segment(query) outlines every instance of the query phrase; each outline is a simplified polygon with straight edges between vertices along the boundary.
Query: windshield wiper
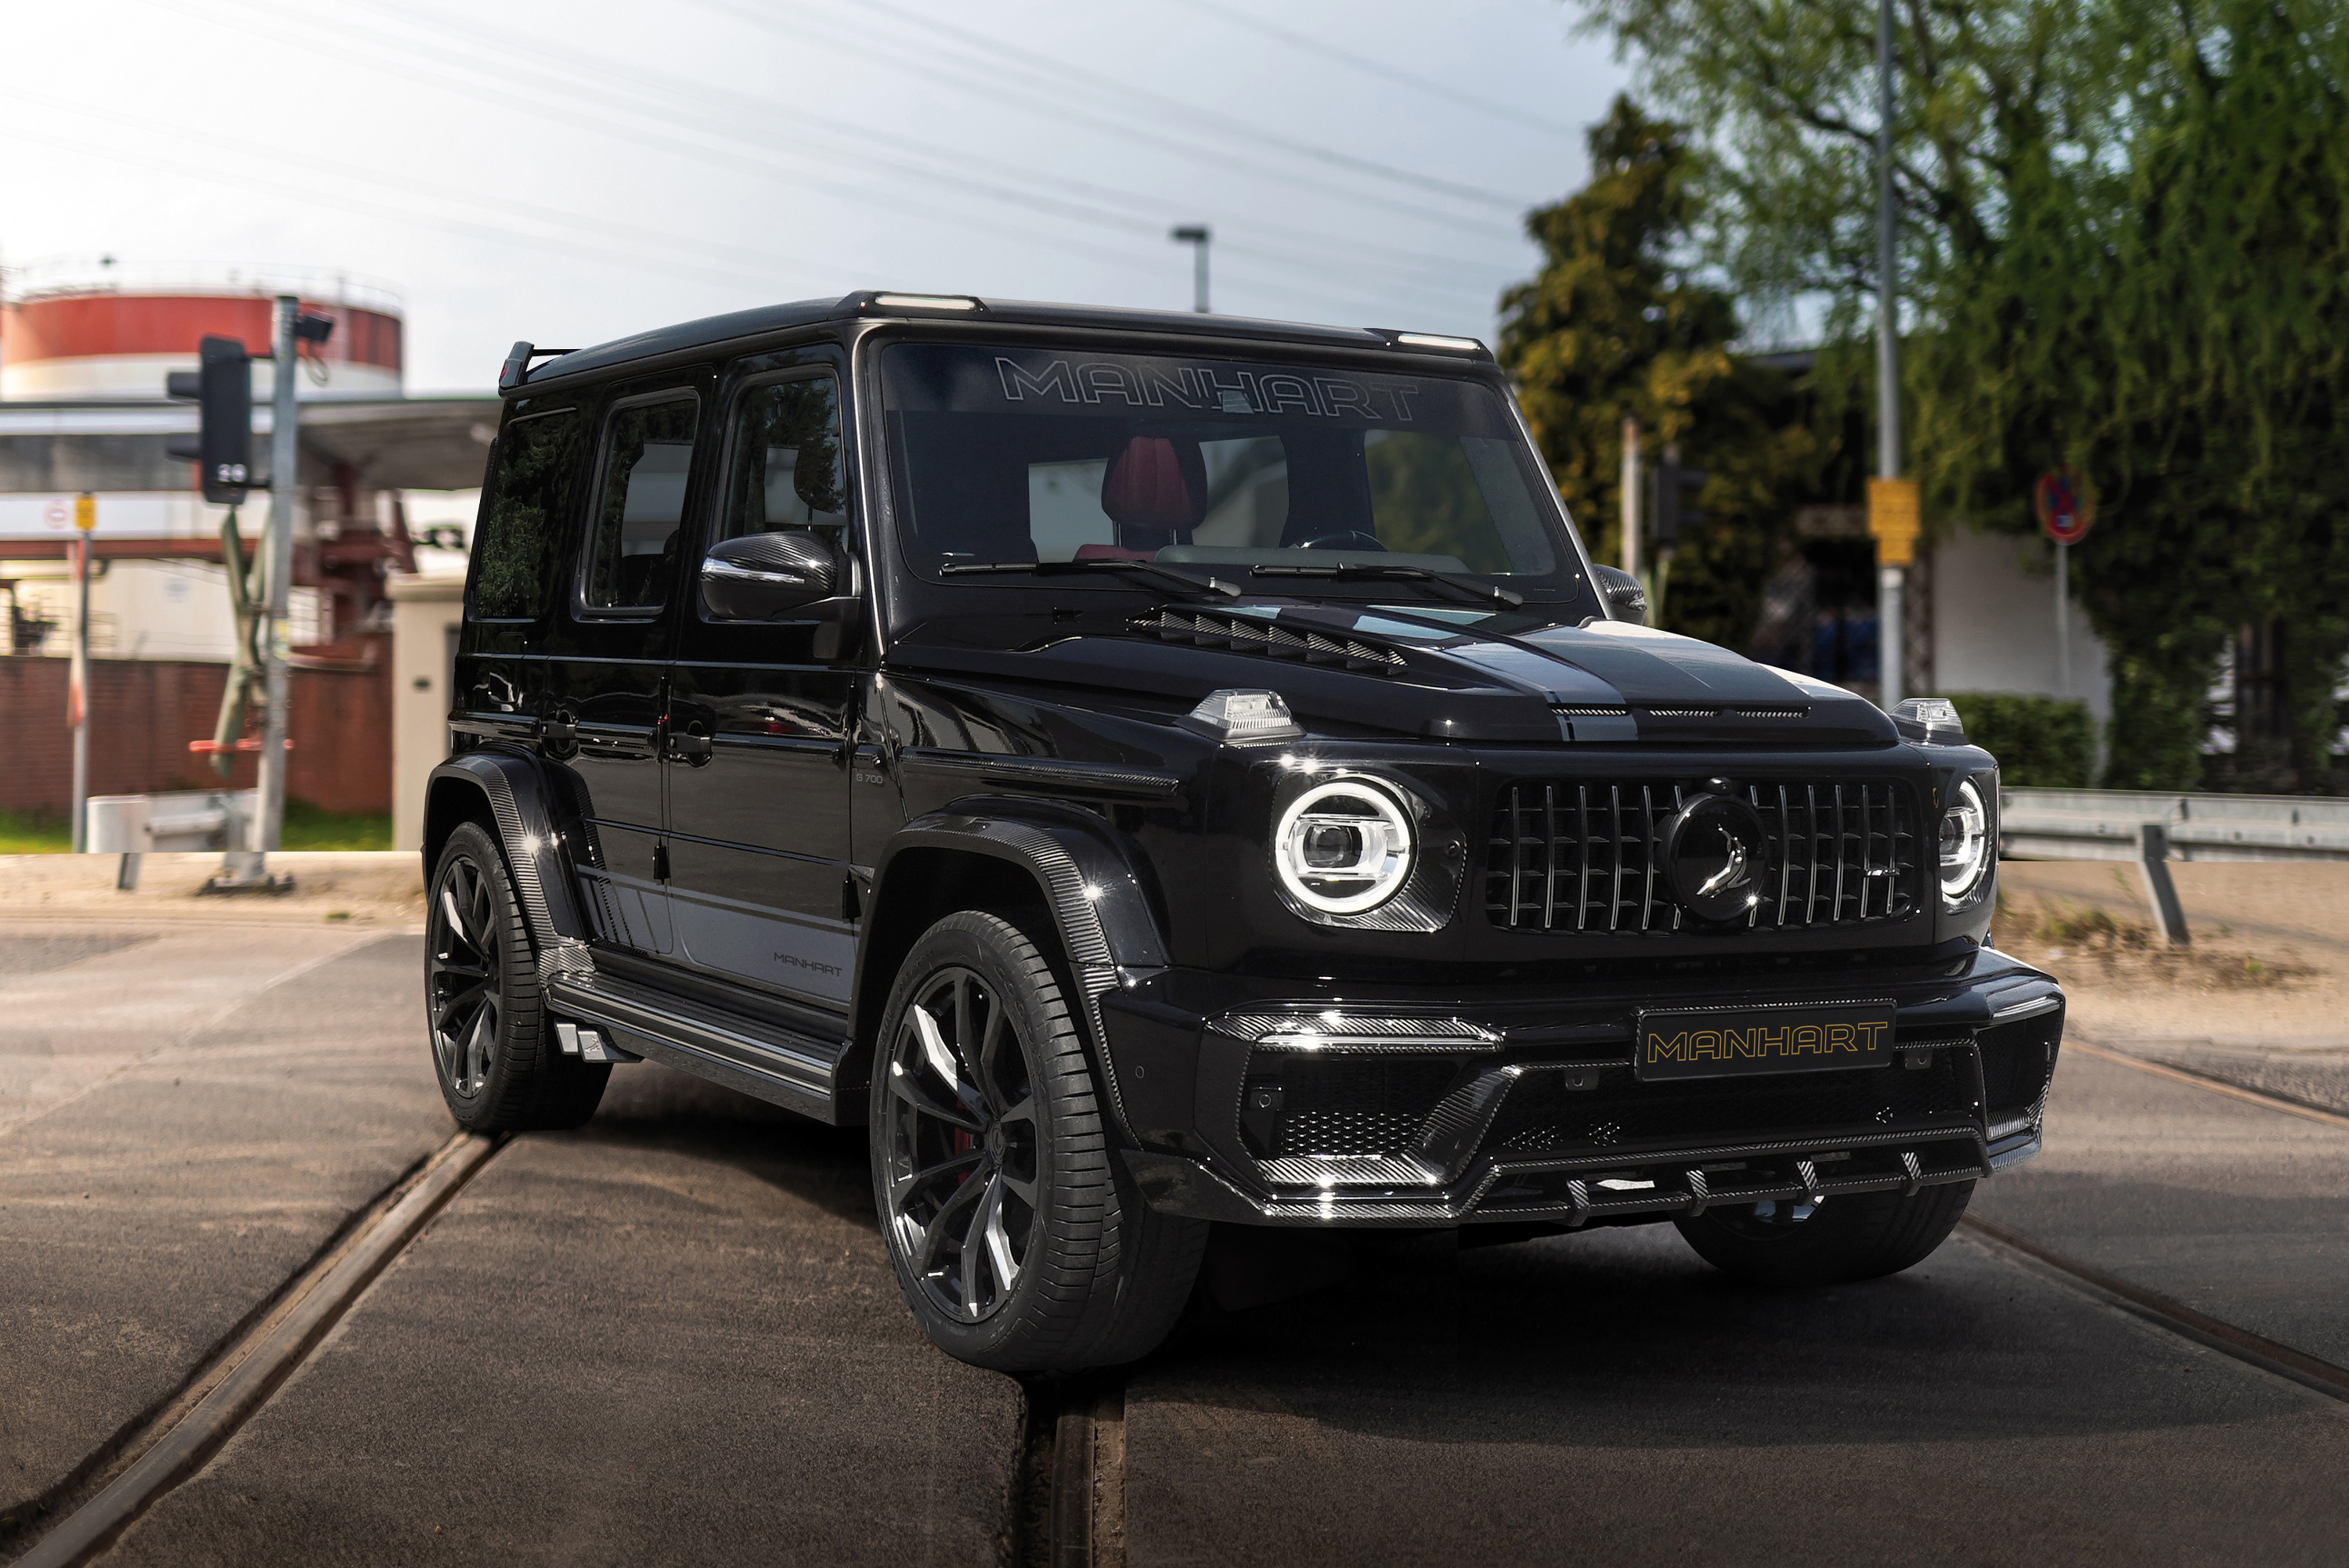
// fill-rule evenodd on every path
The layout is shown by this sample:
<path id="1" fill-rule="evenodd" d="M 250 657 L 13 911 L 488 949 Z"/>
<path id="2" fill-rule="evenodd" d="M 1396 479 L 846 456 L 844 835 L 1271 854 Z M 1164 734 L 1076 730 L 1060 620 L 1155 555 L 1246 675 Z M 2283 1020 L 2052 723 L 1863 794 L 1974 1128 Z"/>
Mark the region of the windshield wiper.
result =
<path id="1" fill-rule="evenodd" d="M 1402 563 L 1343 562 L 1329 566 L 1262 564 L 1251 567 L 1251 575 L 1328 578 L 1338 581 L 1359 580 L 1423 581 L 1449 588 L 1481 603 L 1490 603 L 1512 610 L 1525 603 L 1524 596 L 1511 590 L 1459 574 Z"/>
<path id="2" fill-rule="evenodd" d="M 997 573 L 1029 573 L 1040 575 L 1075 574 L 1109 571 L 1132 572 L 1150 576 L 1195 593 L 1237 597 L 1242 591 L 1237 585 L 1209 577 L 1204 581 L 1164 565 L 1147 561 L 1106 557 L 1078 560 L 978 562 L 954 562 L 940 567 L 942 575 Z"/>

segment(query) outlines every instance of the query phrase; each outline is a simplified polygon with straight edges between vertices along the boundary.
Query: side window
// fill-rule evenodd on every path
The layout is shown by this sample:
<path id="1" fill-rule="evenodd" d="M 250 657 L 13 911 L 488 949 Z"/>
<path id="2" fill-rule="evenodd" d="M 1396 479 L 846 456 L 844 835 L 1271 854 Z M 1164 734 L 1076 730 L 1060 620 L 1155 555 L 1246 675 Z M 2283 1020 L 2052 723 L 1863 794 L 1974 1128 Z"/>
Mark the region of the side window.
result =
<path id="1" fill-rule="evenodd" d="M 629 404 L 614 410 L 609 418 L 593 538 L 586 556 L 584 599 L 594 609 L 648 608 L 663 603 L 675 570 L 698 416 L 698 400 L 688 397 Z"/>
<path id="2" fill-rule="evenodd" d="M 839 530 L 847 523 L 836 379 L 830 374 L 752 387 L 736 407 L 727 501 L 713 542 L 756 533 L 792 529 Z"/>
<path id="3" fill-rule="evenodd" d="M 472 614 L 487 619 L 533 619 L 544 613 L 564 521 L 569 513 L 577 477 L 580 415 L 574 408 L 511 421 L 499 437 L 493 471 L 483 498 L 474 551 L 476 564 Z"/>

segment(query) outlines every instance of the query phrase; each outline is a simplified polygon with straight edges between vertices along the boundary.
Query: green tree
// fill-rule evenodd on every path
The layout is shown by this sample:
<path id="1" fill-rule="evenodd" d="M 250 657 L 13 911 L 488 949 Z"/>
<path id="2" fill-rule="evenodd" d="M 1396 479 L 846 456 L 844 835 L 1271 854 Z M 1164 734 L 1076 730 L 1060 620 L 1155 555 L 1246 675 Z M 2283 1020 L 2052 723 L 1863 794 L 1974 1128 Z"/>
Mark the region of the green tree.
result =
<path id="1" fill-rule="evenodd" d="M 2336 724 L 2330 691 L 2349 645 L 2349 542 L 2333 523 L 2344 499 L 2340 385 L 2349 326 L 2349 21 L 2339 0 L 2178 0 L 2158 8 L 2114 0 L 1911 0 L 1899 10 L 1899 111 L 1895 123 L 1909 466 L 1923 479 L 1932 513 L 1992 528 L 2028 529 L 2031 480 L 2055 461 L 2075 462 L 2102 492 L 2099 528 L 2074 554 L 2075 587 L 2114 656 L 2110 784 L 2174 788 L 2199 783 L 2203 691 L 2230 628 L 2280 616 L 2298 779 L 2313 783 Z M 1747 299 L 1824 313 L 1827 399 L 1864 409 L 1873 398 L 1861 344 L 1874 309 L 1874 5 L 1863 0 L 1587 0 L 1589 17 L 1643 58 L 1648 91 L 1691 119 L 1704 145 L 1705 253 Z"/>
<path id="2" fill-rule="evenodd" d="M 1694 183 L 1699 161 L 1677 125 L 1650 117 L 1621 96 L 1589 134 L 1591 179 L 1579 193 L 1528 215 L 1527 229 L 1544 253 L 1539 274 L 1503 295 L 1499 358 L 1514 377 L 1529 422 L 1568 504 L 1600 560 L 1619 559 L 1623 418 L 1637 418 L 1649 455 L 1679 442 L 1685 461 L 1711 475 L 1701 499 L 1709 523 L 1682 542 L 1664 609 L 1668 624 L 1707 639 L 1741 645 L 1753 630 L 1762 586 L 1775 565 L 1788 525 L 1785 492 L 1814 449 L 1810 435 L 1795 418 L 1787 378 L 1730 353 L 1740 326 L 1731 297 L 1699 275 L 1691 242 L 1702 216 Z"/>

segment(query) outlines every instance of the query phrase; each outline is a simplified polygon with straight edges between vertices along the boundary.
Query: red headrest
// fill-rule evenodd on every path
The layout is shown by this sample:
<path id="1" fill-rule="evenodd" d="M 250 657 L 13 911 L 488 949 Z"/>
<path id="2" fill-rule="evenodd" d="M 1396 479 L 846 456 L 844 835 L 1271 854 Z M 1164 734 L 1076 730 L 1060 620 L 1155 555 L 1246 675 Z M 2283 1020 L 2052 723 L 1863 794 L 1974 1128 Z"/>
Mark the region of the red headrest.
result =
<path id="1" fill-rule="evenodd" d="M 1108 464 L 1102 490 L 1102 511 L 1125 531 L 1186 534 L 1204 518 L 1206 490 L 1204 458 L 1196 439 L 1138 435 L 1129 439 Z"/>

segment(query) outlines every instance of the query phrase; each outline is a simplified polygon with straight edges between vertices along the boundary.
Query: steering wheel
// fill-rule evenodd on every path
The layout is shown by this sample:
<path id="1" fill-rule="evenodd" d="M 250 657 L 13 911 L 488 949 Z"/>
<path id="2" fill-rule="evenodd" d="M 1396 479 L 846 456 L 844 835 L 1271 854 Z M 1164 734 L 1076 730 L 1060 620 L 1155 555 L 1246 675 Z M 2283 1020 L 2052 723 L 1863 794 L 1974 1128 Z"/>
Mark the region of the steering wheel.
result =
<path id="1" fill-rule="evenodd" d="M 1293 548 L 1361 551 L 1386 552 L 1388 548 L 1371 533 L 1355 530 L 1343 530 L 1316 535 L 1295 542 Z"/>

